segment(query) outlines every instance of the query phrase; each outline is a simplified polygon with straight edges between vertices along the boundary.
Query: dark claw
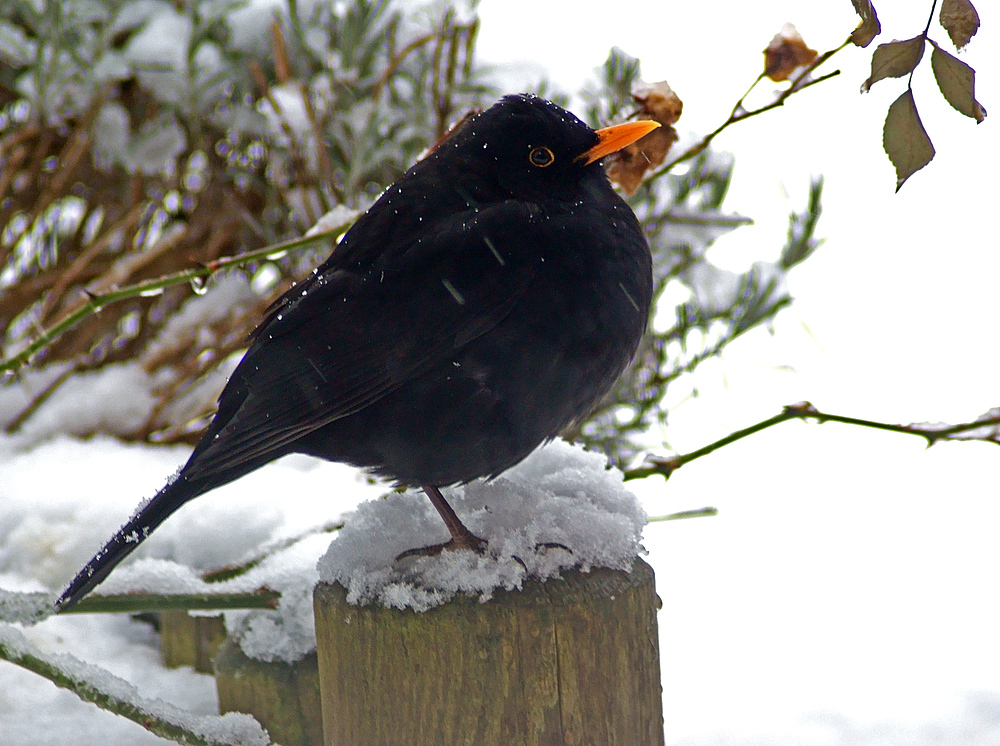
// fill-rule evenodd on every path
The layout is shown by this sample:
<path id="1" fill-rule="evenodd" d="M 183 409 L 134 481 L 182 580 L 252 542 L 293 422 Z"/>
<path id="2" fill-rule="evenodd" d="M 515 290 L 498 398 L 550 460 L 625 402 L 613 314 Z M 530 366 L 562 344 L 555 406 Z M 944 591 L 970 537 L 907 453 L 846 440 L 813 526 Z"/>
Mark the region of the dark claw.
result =
<path id="1" fill-rule="evenodd" d="M 540 549 L 548 550 L 549 549 L 561 549 L 572 555 L 573 551 L 563 544 L 556 542 L 540 542 L 535 545 L 535 552 L 538 553 Z"/>
<path id="2" fill-rule="evenodd" d="M 456 551 L 466 549 L 480 555 L 485 554 L 488 547 L 487 541 L 470 533 L 460 539 L 454 538 L 444 543 L 406 550 L 395 558 L 397 562 L 410 557 L 417 557 L 436 556 L 445 551 Z"/>

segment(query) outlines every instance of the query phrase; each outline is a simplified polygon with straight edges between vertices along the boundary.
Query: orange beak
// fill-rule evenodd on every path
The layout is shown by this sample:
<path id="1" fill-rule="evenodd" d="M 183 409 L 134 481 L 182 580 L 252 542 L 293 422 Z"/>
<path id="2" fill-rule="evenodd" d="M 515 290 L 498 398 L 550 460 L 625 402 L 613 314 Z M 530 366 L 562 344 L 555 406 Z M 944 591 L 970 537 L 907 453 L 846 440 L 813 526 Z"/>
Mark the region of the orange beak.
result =
<path id="1" fill-rule="evenodd" d="M 588 165 L 604 157 L 620 150 L 645 136 L 655 129 L 661 126 L 658 122 L 646 120 L 621 124 L 601 129 L 596 132 L 599 139 L 597 144 L 580 155 L 575 160 L 584 164 Z"/>

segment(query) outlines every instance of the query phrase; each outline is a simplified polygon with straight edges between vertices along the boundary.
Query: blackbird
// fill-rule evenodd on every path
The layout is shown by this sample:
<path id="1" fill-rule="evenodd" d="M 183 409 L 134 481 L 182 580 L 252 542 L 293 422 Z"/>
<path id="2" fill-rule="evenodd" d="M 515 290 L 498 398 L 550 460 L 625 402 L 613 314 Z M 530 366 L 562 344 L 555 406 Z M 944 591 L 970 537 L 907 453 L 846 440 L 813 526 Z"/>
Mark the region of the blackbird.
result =
<path id="1" fill-rule="evenodd" d="M 363 467 L 399 483 L 422 486 L 452 533 L 450 542 L 426 549 L 484 549 L 485 544 L 462 524 L 438 488 L 500 474 L 591 411 L 631 361 L 646 326 L 652 295 L 651 256 L 636 216 L 612 188 L 599 161 L 659 127 L 655 122 L 632 122 L 595 131 L 566 110 L 533 95 L 511 95 L 469 119 L 385 191 L 312 274 L 281 297 L 254 333 L 251 345 L 222 392 L 214 419 L 178 475 L 146 502 L 79 573 L 55 604 L 67 609 L 97 585 L 163 521 L 186 502 L 292 452 Z"/>

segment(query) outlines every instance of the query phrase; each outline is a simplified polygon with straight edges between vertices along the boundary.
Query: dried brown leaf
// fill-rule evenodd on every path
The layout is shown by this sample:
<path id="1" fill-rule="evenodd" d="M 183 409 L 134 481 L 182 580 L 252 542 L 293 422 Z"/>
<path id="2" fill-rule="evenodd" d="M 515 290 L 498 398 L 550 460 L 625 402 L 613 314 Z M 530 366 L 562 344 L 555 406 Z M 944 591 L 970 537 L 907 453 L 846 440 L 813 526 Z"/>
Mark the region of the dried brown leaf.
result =
<path id="1" fill-rule="evenodd" d="M 871 76 L 863 83 L 861 88 L 862 92 L 867 92 L 874 83 L 889 77 L 901 77 L 913 71 L 922 57 L 925 44 L 925 38 L 921 35 L 910 39 L 882 44 L 877 47 L 872 58 Z"/>
<path id="2" fill-rule="evenodd" d="M 677 132 L 672 125 L 677 122 L 682 113 L 683 103 L 665 80 L 650 84 L 639 84 L 633 87 L 632 95 L 639 107 L 634 116 L 659 122 L 662 126 L 606 159 L 606 170 L 611 181 L 620 185 L 629 196 L 639 187 L 646 172 L 662 164 L 670 148 L 678 138 Z"/>
<path id="3" fill-rule="evenodd" d="M 965 47 L 977 32 L 980 24 L 980 20 L 978 14 L 970 0 L 943 0 L 939 17 L 941 25 L 945 28 L 955 46 L 959 49 Z"/>
<path id="4" fill-rule="evenodd" d="M 986 117 L 986 111 L 975 98 L 975 70 L 949 53 L 935 46 L 932 52 L 931 64 L 934 75 L 942 94 L 951 106 L 961 113 L 975 119 L 980 124 Z"/>
<path id="5" fill-rule="evenodd" d="M 883 130 L 883 147 L 896 170 L 897 178 L 897 191 L 911 175 L 925 166 L 931 161 L 935 153 L 932 143 L 919 118 L 911 90 L 907 90 L 897 98 L 889 108 Z"/>
<path id="6" fill-rule="evenodd" d="M 862 20 L 850 37 L 850 41 L 856 45 L 863 48 L 868 46 L 871 42 L 882 30 L 875 10 L 870 0 L 852 0 L 852 4 Z"/>
<path id="7" fill-rule="evenodd" d="M 664 127 L 668 127 L 676 123 L 682 114 L 683 106 L 682 102 L 666 81 L 660 81 L 655 83 L 641 83 L 634 86 L 632 92 L 633 98 L 640 107 L 636 114 L 640 119 L 651 119 L 658 122 Z"/>
<path id="8" fill-rule="evenodd" d="M 818 56 L 818 52 L 808 47 L 794 25 L 790 23 L 786 23 L 764 51 L 765 59 L 765 67 L 764 74 L 773 81 L 778 82 L 787 80 L 795 70 L 809 64 Z"/>

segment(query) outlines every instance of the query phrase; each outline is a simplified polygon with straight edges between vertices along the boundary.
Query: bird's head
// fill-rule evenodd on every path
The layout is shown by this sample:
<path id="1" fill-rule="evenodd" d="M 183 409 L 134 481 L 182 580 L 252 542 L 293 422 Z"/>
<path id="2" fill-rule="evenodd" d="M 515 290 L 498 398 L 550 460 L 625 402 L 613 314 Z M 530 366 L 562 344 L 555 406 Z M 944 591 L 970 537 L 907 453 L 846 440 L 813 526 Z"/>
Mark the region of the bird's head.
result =
<path id="1" fill-rule="evenodd" d="M 473 181 L 494 193 L 495 198 L 544 199 L 574 200 L 579 195 L 581 186 L 590 178 L 604 179 L 599 160 L 639 139 L 660 125 L 654 122 L 631 122 L 595 131 L 571 113 L 553 103 L 532 95 L 509 95 L 487 110 L 469 119 L 434 152 L 446 165 L 454 164 L 454 178 L 460 181 Z"/>

